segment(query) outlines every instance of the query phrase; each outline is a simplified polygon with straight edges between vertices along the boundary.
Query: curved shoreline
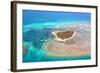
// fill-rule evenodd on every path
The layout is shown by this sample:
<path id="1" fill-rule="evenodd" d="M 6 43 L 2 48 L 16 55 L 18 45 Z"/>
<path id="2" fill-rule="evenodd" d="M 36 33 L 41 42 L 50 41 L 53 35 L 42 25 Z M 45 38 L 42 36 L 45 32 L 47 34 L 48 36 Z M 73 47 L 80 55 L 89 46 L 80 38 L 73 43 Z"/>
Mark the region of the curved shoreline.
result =
<path id="1" fill-rule="evenodd" d="M 75 30 L 73 34 L 70 38 L 62 39 L 57 36 L 57 33 L 60 32 L 64 32 L 66 31 L 55 31 L 51 33 L 55 36 L 55 40 L 59 41 L 63 41 L 64 42 L 68 40 L 69 40 L 75 36 L 76 32 Z"/>

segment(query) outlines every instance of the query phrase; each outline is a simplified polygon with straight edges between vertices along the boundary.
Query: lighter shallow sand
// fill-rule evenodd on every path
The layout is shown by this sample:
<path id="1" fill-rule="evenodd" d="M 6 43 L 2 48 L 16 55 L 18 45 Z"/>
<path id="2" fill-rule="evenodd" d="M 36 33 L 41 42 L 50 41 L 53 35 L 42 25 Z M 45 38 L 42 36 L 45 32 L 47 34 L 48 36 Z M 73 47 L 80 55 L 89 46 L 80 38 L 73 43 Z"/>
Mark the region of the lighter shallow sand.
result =
<path id="1" fill-rule="evenodd" d="M 88 24 L 88 27 L 87 25 L 85 26 L 86 25 L 82 26 L 78 26 L 80 25 L 76 26 L 70 26 L 70 28 L 67 27 L 66 26 L 66 30 L 68 28 L 69 31 L 69 29 L 75 31 L 76 31 L 76 35 L 71 39 L 64 42 L 59 41 L 55 40 L 55 38 L 51 40 L 48 40 L 48 41 L 44 43 L 44 47 L 47 51 L 47 54 L 51 56 L 80 56 L 91 55 L 91 36 L 90 38 L 91 32 L 90 34 L 91 29 Z M 64 29 L 65 31 L 65 28 Z"/>
<path id="2" fill-rule="evenodd" d="M 89 48 L 85 48 L 87 47 L 83 45 L 82 49 L 80 45 L 79 46 L 73 45 L 67 45 L 61 42 L 53 41 L 51 43 L 50 41 L 47 45 L 46 43 L 45 49 L 47 50 L 47 54 L 51 56 L 79 56 L 90 55 L 90 53 L 91 53 Z"/>

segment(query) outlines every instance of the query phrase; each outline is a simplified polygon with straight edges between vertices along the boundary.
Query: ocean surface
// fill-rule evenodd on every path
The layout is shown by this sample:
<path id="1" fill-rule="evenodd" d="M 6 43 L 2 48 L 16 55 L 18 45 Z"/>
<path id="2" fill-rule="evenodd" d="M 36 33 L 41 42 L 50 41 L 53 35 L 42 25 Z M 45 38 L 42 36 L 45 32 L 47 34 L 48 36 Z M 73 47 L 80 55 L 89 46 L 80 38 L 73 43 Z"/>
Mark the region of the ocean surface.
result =
<path id="1" fill-rule="evenodd" d="M 91 28 L 87 28 L 88 27 L 87 25 L 89 25 L 90 27 L 91 21 L 91 14 L 89 13 L 72 12 L 63 12 L 41 11 L 27 10 L 23 10 L 23 30 L 22 28 L 23 32 L 23 61 L 24 63 L 29 62 L 44 62 L 55 61 L 59 61 L 76 60 L 87 60 L 91 59 L 91 55 L 89 54 L 80 55 L 76 56 L 78 55 L 69 56 L 65 55 L 66 56 L 60 56 L 59 52 L 58 54 L 57 52 L 58 56 L 54 55 L 55 53 L 51 55 L 47 54 L 50 53 L 46 47 L 44 47 L 48 44 L 46 43 L 52 42 L 50 41 L 54 40 L 54 35 L 53 37 L 52 32 L 58 30 L 56 31 L 66 30 L 70 25 L 74 25 L 75 26 L 75 30 L 77 29 L 76 27 L 78 24 L 78 28 L 81 28 L 77 30 L 77 31 L 81 32 L 78 34 L 85 37 L 83 38 L 84 37 L 80 37 L 79 36 L 80 40 L 75 40 L 80 43 L 82 41 L 85 39 L 86 39 L 90 38 L 90 34 Z M 92 48 L 88 47 L 87 46 L 89 45 L 90 47 L 90 45 L 89 43 L 88 45 L 86 45 L 85 44 L 86 48 L 90 49 Z M 86 24 L 86 28 L 84 27 L 83 28 L 83 24 L 85 26 Z M 84 42 L 81 43 L 86 43 L 88 41 L 84 41 Z M 67 50 L 63 48 L 61 48 L 64 50 Z M 86 49 L 83 47 L 82 45 L 83 49 Z M 58 49 L 56 48 L 52 47 L 55 49 Z M 70 27 L 74 28 L 73 26 Z M 83 34 L 79 34 L 81 33 L 83 33 Z M 77 47 L 79 48 L 78 45 Z M 90 43 L 90 39 L 89 42 Z M 67 43 L 66 45 L 68 45 Z"/>
<path id="2" fill-rule="evenodd" d="M 50 29 L 51 25 L 48 29 L 48 27 L 40 28 L 31 28 L 29 29 L 29 26 L 28 28 L 29 30 L 28 30 L 24 32 L 23 33 L 23 62 L 40 62 L 47 61 L 45 62 L 50 61 L 57 61 L 72 60 L 86 60 L 91 59 L 91 56 L 90 55 L 76 56 L 70 56 L 72 57 L 68 56 L 54 56 L 56 55 L 52 56 L 50 56 L 46 53 L 49 52 L 44 48 L 45 42 L 49 42 L 50 38 L 52 40 L 54 38 L 51 32 L 55 31 L 56 30 L 60 30 L 58 28 L 54 28 L 54 25 L 52 29 L 51 27 Z M 25 30 L 24 27 L 23 29 Z"/>

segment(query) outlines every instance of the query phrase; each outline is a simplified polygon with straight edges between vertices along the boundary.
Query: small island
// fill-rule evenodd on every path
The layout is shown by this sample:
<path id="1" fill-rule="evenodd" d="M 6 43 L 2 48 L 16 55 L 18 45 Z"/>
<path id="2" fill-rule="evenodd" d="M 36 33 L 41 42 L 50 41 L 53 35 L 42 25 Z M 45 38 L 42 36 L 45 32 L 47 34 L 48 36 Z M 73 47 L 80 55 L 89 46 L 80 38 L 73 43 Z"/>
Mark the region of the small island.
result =
<path id="1" fill-rule="evenodd" d="M 70 39 L 73 38 L 76 33 L 77 32 L 70 30 L 72 31 L 69 30 L 67 31 L 55 31 L 51 33 L 56 37 L 54 38 L 58 41 L 62 41 L 65 42 L 65 41 Z"/>

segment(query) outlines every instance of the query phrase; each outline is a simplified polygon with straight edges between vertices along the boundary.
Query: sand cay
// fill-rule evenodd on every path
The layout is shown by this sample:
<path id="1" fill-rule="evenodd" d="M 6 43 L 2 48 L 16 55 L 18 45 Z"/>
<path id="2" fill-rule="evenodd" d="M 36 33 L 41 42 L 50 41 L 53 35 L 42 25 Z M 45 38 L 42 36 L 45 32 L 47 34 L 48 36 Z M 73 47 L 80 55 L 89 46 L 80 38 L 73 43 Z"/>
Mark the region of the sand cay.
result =
<path id="1" fill-rule="evenodd" d="M 70 39 L 65 41 L 60 41 L 55 38 L 55 36 L 52 40 L 48 40 L 48 41 L 44 43 L 44 47 L 46 51 L 47 49 L 47 54 L 50 56 L 64 56 L 68 57 L 73 56 L 71 57 L 76 56 L 74 57 L 79 56 L 84 56 L 89 55 L 90 57 L 91 53 L 91 31 L 90 33 L 91 29 L 90 25 L 70 25 L 65 27 L 60 27 L 64 29 L 60 30 L 61 31 L 75 31 L 76 33 L 73 38 Z M 57 32 L 59 29 L 58 27 Z"/>
<path id="2" fill-rule="evenodd" d="M 66 42 L 65 41 L 70 39 L 73 38 L 76 33 L 75 31 L 55 31 L 51 33 L 55 36 L 55 40 L 60 41 Z"/>

